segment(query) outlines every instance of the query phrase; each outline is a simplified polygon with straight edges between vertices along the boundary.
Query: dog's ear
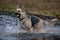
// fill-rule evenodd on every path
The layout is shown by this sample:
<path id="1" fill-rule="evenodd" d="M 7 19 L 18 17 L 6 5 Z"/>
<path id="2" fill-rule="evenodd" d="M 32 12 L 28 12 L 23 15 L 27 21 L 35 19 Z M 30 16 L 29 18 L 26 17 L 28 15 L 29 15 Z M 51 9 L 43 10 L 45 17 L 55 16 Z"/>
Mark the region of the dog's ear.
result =
<path id="1" fill-rule="evenodd" d="M 25 7 L 24 4 L 21 8 L 24 13 L 25 11 Z"/>

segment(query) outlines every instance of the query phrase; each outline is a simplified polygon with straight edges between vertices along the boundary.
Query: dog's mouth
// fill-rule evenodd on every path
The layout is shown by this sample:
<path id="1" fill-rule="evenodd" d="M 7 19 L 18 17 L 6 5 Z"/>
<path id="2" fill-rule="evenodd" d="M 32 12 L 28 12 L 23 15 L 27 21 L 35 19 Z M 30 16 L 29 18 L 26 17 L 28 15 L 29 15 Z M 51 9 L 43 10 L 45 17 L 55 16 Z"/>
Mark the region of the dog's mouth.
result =
<path id="1" fill-rule="evenodd" d="M 21 17 L 21 14 L 20 14 L 16 12 L 14 15 L 18 18 Z"/>
<path id="2" fill-rule="evenodd" d="M 21 18 L 21 14 L 20 14 L 16 12 L 14 15 L 18 18 L 19 18 L 20 21 L 24 19 L 24 17 Z"/>

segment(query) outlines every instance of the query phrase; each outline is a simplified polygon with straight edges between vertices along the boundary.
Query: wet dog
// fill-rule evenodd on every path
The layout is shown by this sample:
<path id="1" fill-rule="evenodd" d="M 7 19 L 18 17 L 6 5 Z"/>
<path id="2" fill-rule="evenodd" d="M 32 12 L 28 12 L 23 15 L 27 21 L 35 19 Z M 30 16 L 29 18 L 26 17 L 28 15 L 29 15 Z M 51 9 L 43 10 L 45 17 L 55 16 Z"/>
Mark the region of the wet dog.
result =
<path id="1" fill-rule="evenodd" d="M 19 17 L 18 17 L 21 22 L 23 23 L 29 33 L 30 32 L 33 31 L 30 29 L 33 29 L 34 32 L 39 32 L 42 26 L 43 26 L 43 22 L 42 19 L 38 18 L 40 17 L 34 16 L 27 15 L 24 9 L 25 8 L 17 8 L 16 11 L 17 14 L 19 14 Z"/>

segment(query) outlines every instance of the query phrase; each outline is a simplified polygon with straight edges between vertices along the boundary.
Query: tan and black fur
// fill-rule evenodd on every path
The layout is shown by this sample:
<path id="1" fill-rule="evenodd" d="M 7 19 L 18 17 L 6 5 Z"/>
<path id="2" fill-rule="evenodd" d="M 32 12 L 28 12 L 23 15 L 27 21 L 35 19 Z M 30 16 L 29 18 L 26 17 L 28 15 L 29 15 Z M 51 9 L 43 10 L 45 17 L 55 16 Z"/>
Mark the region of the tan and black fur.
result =
<path id="1" fill-rule="evenodd" d="M 34 32 L 39 32 L 40 30 L 43 25 L 43 23 L 42 19 L 38 18 L 40 17 L 35 16 L 31 16 L 26 14 L 25 10 L 22 8 L 17 8 L 16 13 L 20 14 L 19 18 L 20 22 L 21 20 L 29 33 L 30 32 L 33 31 L 31 29 L 32 27 Z"/>

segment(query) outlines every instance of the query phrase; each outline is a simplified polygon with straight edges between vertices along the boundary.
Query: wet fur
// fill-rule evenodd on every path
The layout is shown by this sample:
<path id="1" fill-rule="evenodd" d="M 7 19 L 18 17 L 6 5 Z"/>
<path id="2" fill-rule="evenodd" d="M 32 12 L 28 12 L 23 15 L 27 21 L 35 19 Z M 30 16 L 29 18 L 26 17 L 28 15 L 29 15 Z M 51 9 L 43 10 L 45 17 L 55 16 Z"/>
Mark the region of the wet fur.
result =
<path id="1" fill-rule="evenodd" d="M 42 19 L 41 19 L 36 16 L 32 16 L 26 15 L 26 17 L 22 20 L 21 20 L 27 29 L 28 33 L 29 32 L 33 31 L 31 29 L 32 27 L 34 32 L 39 32 L 42 26 L 43 26 L 43 22 Z"/>
<path id="2" fill-rule="evenodd" d="M 44 22 L 43 23 L 42 19 L 38 18 L 40 17 L 34 16 L 27 15 L 25 11 L 24 11 L 20 8 L 19 8 L 15 11 L 19 14 L 20 14 L 19 20 L 24 23 L 22 24 L 27 28 L 25 29 L 29 32 L 33 31 L 31 30 L 32 28 L 34 32 L 39 32 L 41 28 L 42 27 Z M 19 12 L 18 13 L 18 11 L 19 11 Z"/>

